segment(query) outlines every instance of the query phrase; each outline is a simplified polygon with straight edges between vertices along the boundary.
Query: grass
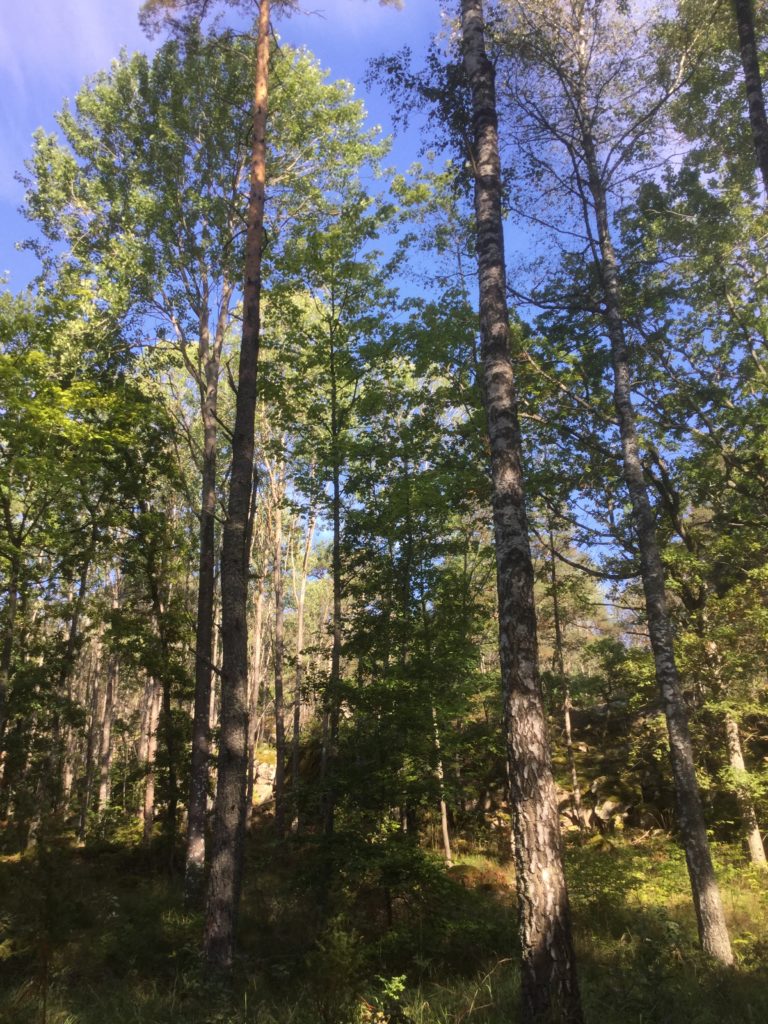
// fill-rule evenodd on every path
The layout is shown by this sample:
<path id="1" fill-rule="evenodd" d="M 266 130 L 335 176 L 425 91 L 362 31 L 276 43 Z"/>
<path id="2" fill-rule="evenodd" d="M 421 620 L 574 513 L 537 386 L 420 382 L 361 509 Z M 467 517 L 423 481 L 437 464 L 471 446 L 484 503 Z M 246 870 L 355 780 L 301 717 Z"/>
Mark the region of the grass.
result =
<path id="1" fill-rule="evenodd" d="M 370 1024 L 502 1024 L 515 1018 L 519 982 L 512 870 L 489 855 L 467 853 L 449 873 L 433 858 L 400 841 L 365 844 L 342 838 L 333 847 L 308 839 L 275 845 L 264 832 L 251 840 L 241 928 L 241 953 L 233 985 L 226 987 L 205 977 L 198 958 L 201 917 L 183 909 L 180 878 L 172 872 L 168 849 L 102 846 L 92 851 L 60 841 L 31 855 L 0 858 L 0 1023 L 5 1024 Z M 759 874 L 743 866 L 738 849 L 717 847 L 718 869 L 739 967 L 723 971 L 698 952 L 684 858 L 667 836 L 621 836 L 567 849 L 581 981 L 587 1021 L 602 1024 L 762 1024 L 768 1019 L 768 891 Z"/>

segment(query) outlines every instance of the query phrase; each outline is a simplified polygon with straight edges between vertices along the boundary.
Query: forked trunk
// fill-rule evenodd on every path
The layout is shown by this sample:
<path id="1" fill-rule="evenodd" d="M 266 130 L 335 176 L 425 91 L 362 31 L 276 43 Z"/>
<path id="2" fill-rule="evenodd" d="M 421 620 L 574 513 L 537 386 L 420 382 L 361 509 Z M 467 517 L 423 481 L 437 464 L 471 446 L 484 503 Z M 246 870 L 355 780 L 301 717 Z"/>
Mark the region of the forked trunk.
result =
<path id="1" fill-rule="evenodd" d="M 465 67 L 471 90 L 474 144 L 472 155 L 475 184 L 475 205 L 479 277 L 483 396 L 486 408 L 491 457 L 494 530 L 499 611 L 500 653 L 511 805 L 513 822 L 522 963 L 521 1017 L 527 1022 L 557 1021 L 578 1024 L 583 1020 L 575 966 L 568 895 L 563 870 L 559 817 L 539 676 L 532 566 L 526 513 L 516 393 L 510 353 L 501 200 L 501 186 L 494 71 L 485 51 L 483 8 L 481 0 L 461 0 Z"/>
<path id="2" fill-rule="evenodd" d="M 243 291 L 243 317 L 229 494 L 222 546 L 222 644 L 223 648 L 220 743 L 210 876 L 207 890 L 204 953 L 207 963 L 218 969 L 229 970 L 232 964 L 240 897 L 244 846 L 247 751 L 248 626 L 247 619 L 249 530 L 252 495 L 257 374 L 260 325 L 261 273 L 265 195 L 266 141 L 269 59 L 269 0 L 260 0 L 254 84 L 252 153 L 246 235 L 246 261 Z"/>

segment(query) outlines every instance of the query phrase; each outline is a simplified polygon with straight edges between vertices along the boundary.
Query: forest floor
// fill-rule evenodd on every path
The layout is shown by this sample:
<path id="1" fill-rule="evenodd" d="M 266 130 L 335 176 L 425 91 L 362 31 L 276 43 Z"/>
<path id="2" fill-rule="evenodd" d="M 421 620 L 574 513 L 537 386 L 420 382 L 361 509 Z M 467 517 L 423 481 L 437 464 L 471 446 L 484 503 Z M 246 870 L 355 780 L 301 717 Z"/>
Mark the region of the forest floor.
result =
<path id="1" fill-rule="evenodd" d="M 494 1024 L 514 1020 L 518 981 L 513 871 L 496 857 L 465 849 L 453 870 L 394 835 L 368 844 L 341 835 L 332 846 L 307 837 L 276 844 L 262 831 L 250 838 L 237 976 L 229 988 L 203 975 L 199 960 L 201 915 L 184 910 L 180 878 L 163 843 L 148 848 L 104 843 L 83 849 L 64 839 L 39 845 L 33 853 L 0 857 L 0 1022 L 7 1024 L 360 1024 Z M 760 875 L 745 866 L 737 848 L 716 846 L 717 864 L 738 965 L 733 969 L 720 969 L 699 954 L 683 854 L 669 837 L 659 833 L 596 838 L 583 846 L 568 844 L 568 862 L 582 987 L 588 1024 L 764 1024 L 768 1019 L 768 888 Z"/>

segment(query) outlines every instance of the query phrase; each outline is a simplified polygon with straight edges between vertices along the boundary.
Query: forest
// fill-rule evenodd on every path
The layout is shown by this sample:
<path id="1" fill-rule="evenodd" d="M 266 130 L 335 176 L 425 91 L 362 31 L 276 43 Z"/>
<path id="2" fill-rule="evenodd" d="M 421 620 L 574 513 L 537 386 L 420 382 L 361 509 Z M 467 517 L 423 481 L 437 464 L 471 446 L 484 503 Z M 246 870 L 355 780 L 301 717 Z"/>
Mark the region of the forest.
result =
<path id="1" fill-rule="evenodd" d="M 387 0 L 401 41 L 369 55 L 366 82 L 339 81 L 307 48 L 282 41 L 280 24 L 306 16 L 302 0 L 144 0 L 140 15 L 147 52 L 121 52 L 56 113 L 56 131 L 38 130 L 20 175 L 34 283 L 0 290 L 0 1014 L 3 1024 L 750 1024 L 768 1021 L 768 511 L 768 2 L 743 0 Z M 399 167 L 392 139 L 367 117 L 366 94 L 385 100 L 397 140 L 410 139 L 420 160 Z M 409 32 L 411 10 L 442 5 L 442 30 L 431 40 Z"/>

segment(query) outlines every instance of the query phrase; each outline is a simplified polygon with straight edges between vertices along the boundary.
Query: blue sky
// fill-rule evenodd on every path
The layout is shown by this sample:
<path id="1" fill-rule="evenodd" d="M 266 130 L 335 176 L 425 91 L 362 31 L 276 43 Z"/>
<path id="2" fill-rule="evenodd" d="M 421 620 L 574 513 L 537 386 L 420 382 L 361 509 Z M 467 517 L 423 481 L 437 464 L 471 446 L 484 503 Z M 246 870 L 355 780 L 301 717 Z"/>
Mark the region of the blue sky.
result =
<path id="1" fill-rule="evenodd" d="M 87 76 L 107 66 L 122 48 L 147 50 L 152 47 L 139 28 L 137 14 L 143 0 L 5 0 L 0 27 L 0 132 L 4 143 L 0 151 L 0 273 L 10 272 L 9 286 L 15 291 L 25 287 L 38 268 L 31 254 L 15 251 L 15 243 L 29 235 L 29 227 L 18 211 L 24 191 L 14 177 L 30 154 L 32 134 L 39 125 L 51 131 L 55 126 L 53 116 L 65 99 L 73 97 Z M 424 51 L 432 35 L 441 29 L 440 0 L 405 0 L 403 11 L 380 7 L 375 0 L 301 0 L 305 12 L 278 24 L 281 37 L 293 45 L 303 44 L 313 51 L 334 78 L 345 78 L 355 83 L 369 111 L 371 122 L 388 127 L 387 104 L 365 90 L 361 84 L 369 58 L 410 45 L 417 54 Z M 401 140 L 393 156 L 401 167 L 416 156 L 419 139 Z"/>

